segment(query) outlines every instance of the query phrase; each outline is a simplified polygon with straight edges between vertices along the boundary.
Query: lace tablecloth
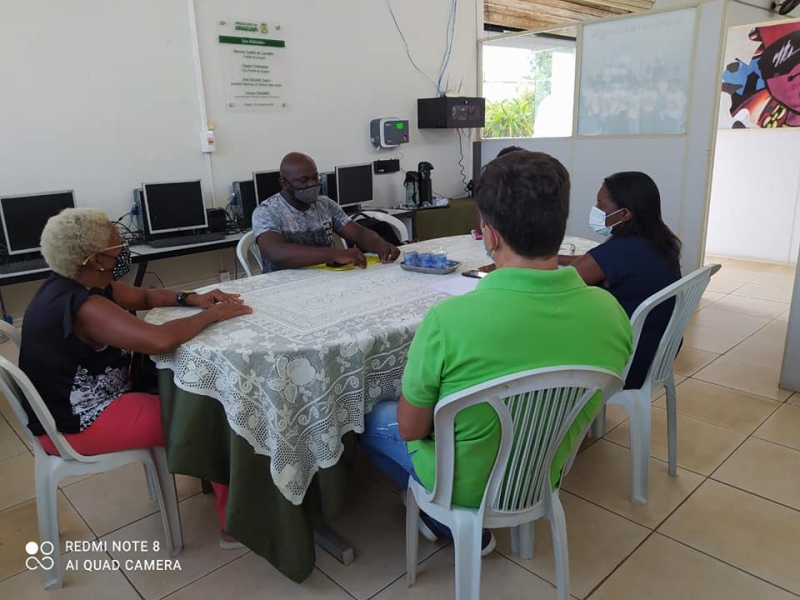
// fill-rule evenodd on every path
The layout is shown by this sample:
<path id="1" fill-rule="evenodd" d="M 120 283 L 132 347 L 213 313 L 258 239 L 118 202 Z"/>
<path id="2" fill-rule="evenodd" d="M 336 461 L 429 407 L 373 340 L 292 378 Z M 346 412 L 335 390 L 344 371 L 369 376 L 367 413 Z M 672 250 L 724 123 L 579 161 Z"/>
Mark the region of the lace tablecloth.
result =
<path id="1" fill-rule="evenodd" d="M 215 398 L 224 406 L 230 428 L 250 443 L 256 453 L 270 456 L 273 481 L 290 502 L 300 504 L 316 470 L 335 465 L 343 451 L 342 436 L 349 431 L 363 432 L 365 414 L 379 401 L 398 398 L 408 346 L 427 309 L 447 296 L 428 287 L 443 276 L 404 272 L 398 264 L 374 265 L 365 270 L 335 271 L 315 269 L 287 270 L 225 283 L 220 289 L 241 294 L 254 313 L 213 325 L 169 355 L 154 357 L 158 367 L 174 371 L 174 383 L 185 391 Z M 425 242 L 416 246 L 443 247 L 450 259 L 462 262 L 459 272 L 489 263 L 482 242 L 465 235 Z M 188 315 L 185 308 L 152 309 L 146 320 L 158 324 Z M 581 254 L 595 243 L 576 238 L 565 239 Z"/>

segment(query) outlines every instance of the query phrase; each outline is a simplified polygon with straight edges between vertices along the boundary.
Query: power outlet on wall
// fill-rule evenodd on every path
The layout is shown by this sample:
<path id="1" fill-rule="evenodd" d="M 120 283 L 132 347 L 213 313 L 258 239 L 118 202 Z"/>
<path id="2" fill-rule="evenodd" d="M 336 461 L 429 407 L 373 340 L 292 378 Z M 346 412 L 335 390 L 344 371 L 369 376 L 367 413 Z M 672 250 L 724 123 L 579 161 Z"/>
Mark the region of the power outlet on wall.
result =
<path id="1" fill-rule="evenodd" d="M 219 280 L 222 284 L 222 282 L 227 282 L 231 280 L 230 272 L 226 270 L 224 270 L 219 272 Z"/>

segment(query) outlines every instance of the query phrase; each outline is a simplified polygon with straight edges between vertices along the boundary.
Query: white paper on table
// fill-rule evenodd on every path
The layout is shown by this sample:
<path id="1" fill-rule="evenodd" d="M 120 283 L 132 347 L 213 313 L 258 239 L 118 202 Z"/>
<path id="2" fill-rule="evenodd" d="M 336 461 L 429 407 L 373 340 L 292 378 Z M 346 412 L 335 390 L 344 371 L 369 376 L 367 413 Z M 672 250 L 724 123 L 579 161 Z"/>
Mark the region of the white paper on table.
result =
<path id="1" fill-rule="evenodd" d="M 477 286 L 480 280 L 476 278 L 465 277 L 461 275 L 449 277 L 440 281 L 433 283 L 428 286 L 430 289 L 450 295 L 462 295 L 474 290 Z"/>

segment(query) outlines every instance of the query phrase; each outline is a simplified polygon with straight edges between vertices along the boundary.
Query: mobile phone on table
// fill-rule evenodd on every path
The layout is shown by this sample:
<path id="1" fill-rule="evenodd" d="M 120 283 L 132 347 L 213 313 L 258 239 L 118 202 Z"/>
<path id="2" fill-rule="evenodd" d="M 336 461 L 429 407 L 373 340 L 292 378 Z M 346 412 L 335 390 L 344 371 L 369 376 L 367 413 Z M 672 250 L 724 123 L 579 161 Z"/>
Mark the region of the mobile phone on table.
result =
<path id="1" fill-rule="evenodd" d="M 472 269 L 474 270 L 469 270 L 462 272 L 462 275 L 466 277 L 481 279 L 487 275 L 487 273 L 476 269 Z"/>

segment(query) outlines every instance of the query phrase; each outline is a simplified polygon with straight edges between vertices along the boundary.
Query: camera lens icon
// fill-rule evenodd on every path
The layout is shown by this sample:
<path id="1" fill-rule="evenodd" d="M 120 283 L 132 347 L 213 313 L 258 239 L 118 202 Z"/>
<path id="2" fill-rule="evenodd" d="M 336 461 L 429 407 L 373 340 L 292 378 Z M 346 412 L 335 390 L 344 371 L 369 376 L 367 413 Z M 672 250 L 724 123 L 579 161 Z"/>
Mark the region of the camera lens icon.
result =
<path id="1" fill-rule="evenodd" d="M 25 551 L 28 556 L 25 562 L 26 568 L 33 570 L 40 568 L 44 570 L 51 570 L 54 566 L 54 560 L 51 556 L 55 550 L 53 542 L 45 541 L 39 544 L 34 541 L 31 541 L 25 544 Z M 37 555 L 41 552 L 42 558 Z"/>

